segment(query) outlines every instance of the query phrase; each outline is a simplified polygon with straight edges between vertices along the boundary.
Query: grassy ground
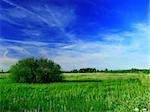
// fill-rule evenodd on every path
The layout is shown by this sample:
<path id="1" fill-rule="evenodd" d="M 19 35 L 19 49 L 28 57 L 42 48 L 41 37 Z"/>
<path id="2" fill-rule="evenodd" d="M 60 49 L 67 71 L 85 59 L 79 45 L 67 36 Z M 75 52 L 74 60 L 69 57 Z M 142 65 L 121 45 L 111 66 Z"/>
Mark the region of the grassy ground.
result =
<path id="1" fill-rule="evenodd" d="M 148 112 L 150 104 L 150 92 L 149 75 L 143 74 L 123 74 L 101 73 L 78 73 L 74 74 L 68 73 L 70 74 L 64 74 L 64 82 L 59 83 L 43 84 L 29 84 L 13 83 L 9 78 L 9 74 L 0 74 L 0 111 L 3 112 L 7 111 L 12 112 L 25 112 L 29 111 L 34 112 L 137 112 Z"/>

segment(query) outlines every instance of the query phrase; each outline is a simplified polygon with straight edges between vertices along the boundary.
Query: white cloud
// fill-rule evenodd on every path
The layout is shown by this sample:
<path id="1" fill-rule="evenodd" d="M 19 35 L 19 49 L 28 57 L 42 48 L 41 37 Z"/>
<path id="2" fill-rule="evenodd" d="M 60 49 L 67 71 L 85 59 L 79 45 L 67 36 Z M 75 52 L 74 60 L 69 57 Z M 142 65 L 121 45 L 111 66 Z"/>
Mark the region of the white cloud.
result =
<path id="1" fill-rule="evenodd" d="M 36 23 L 38 24 L 42 22 L 50 27 L 57 27 L 61 29 L 62 30 L 64 30 L 64 26 L 65 27 L 71 22 L 75 19 L 75 14 L 73 9 L 68 7 L 58 7 L 54 5 L 46 5 L 48 4 L 40 5 L 33 5 L 29 7 L 31 8 L 26 8 L 11 1 L 7 0 L 1 0 L 4 2 L 8 3 L 10 5 L 14 6 L 14 8 L 8 9 L 3 9 L 2 11 L 3 16 L 1 16 L 1 20 L 2 19 L 9 21 L 11 23 L 19 24 L 18 23 L 18 22 L 13 21 L 9 18 L 24 19 L 27 21 L 37 22 Z M 27 18 L 27 20 L 26 19 Z"/>
<path id="2" fill-rule="evenodd" d="M 40 56 L 54 59 L 54 60 L 62 65 L 64 69 L 69 69 L 85 67 L 89 67 L 106 68 L 106 67 L 114 69 L 122 69 L 136 67 L 143 68 L 147 68 L 150 64 L 149 62 L 150 58 L 150 25 L 139 23 L 133 24 L 132 27 L 133 31 L 127 31 L 115 33 L 110 32 L 103 34 L 99 34 L 95 36 L 102 38 L 103 41 L 97 39 L 97 41 L 93 41 L 77 40 L 75 33 L 66 32 L 65 29 L 68 25 L 76 19 L 76 15 L 75 14 L 74 9 L 70 9 L 69 7 L 62 7 L 43 5 L 32 6 L 28 9 L 22 6 L 8 0 L 1 0 L 6 3 L 7 3 L 15 8 L 7 9 L 3 10 L 3 16 L 0 16 L 0 19 L 4 20 L 10 23 L 26 27 L 26 29 L 20 29 L 29 40 L 32 40 L 31 37 L 36 37 L 34 41 L 29 41 L 13 40 L 1 38 L 0 43 L 4 43 L 0 45 L 0 64 L 6 69 L 12 64 L 16 62 L 18 57 L 14 58 L 10 57 L 10 50 L 15 50 L 18 54 L 22 54 L 28 56 Z M 65 37 L 72 42 L 68 44 L 60 43 L 41 42 L 36 40 L 44 38 L 41 30 L 34 26 L 34 24 L 30 25 L 30 21 L 34 23 L 34 22 L 38 25 L 43 25 L 44 28 L 51 27 L 55 27 L 59 29 L 63 38 Z M 24 23 L 29 23 L 29 24 L 22 25 L 22 22 L 17 20 L 24 20 Z M 16 43 L 13 45 L 9 43 Z M 46 38 L 51 38 L 50 36 Z M 17 19 L 10 19 L 15 18 Z"/>
<path id="3" fill-rule="evenodd" d="M 7 58 L 8 58 L 8 56 L 16 55 L 17 53 L 17 55 L 20 54 L 18 55 L 29 56 L 27 57 L 32 56 L 31 52 L 30 52 L 25 48 L 27 47 L 14 45 L 10 44 L 6 44 L 6 42 L 4 46 L 3 44 L 4 44 L 4 41 L 2 45 L 1 43 L 0 46 L 0 57 Z M 13 55 L 12 52 L 11 51 L 13 51 Z"/>
<path id="4" fill-rule="evenodd" d="M 150 67 L 150 60 L 149 43 L 148 38 L 149 40 L 149 35 L 148 25 L 140 24 L 136 24 L 131 27 L 135 30 L 131 31 L 125 31 L 118 34 L 110 34 L 110 37 L 107 33 L 107 37 L 103 43 L 103 41 L 85 42 L 87 41 L 78 42 L 72 45 L 65 46 L 59 55 L 58 55 L 52 58 L 62 65 L 64 69 L 69 69 L 87 67 L 92 67 L 101 68 L 103 69 L 107 67 L 107 68 L 114 69 L 120 69 L 139 68 L 146 68 Z M 113 43 L 107 43 L 107 41 L 111 42 Z M 115 41 L 115 43 L 112 42 Z"/>
<path id="5" fill-rule="evenodd" d="M 0 42 L 9 42 L 22 44 L 34 46 L 42 46 L 50 44 L 45 42 L 39 42 L 41 41 L 37 42 L 39 41 L 28 41 L 30 40 L 26 41 L 18 40 L 14 40 L 10 39 L 0 38 Z"/>
<path id="6" fill-rule="evenodd" d="M 1 0 L 4 2 L 14 7 L 12 8 L 6 9 L 2 9 L 2 16 L 0 16 L 0 19 L 24 28 L 19 29 L 19 31 L 21 31 L 23 36 L 27 38 L 33 39 L 37 39 L 48 38 L 50 39 L 49 35 L 46 35 L 46 37 L 43 36 L 45 36 L 43 30 L 46 31 L 53 28 L 58 30 L 59 33 L 68 39 L 72 41 L 74 39 L 69 37 L 73 37 L 73 34 L 66 32 L 65 28 L 72 22 L 76 19 L 76 15 L 75 14 L 74 9 L 68 6 L 59 7 L 53 4 L 41 4 L 31 5 L 27 8 L 12 1 L 6 0 Z M 37 27 L 38 25 L 38 29 Z M 23 23 L 25 24 L 22 24 Z"/>
<path id="7" fill-rule="evenodd" d="M 48 43 L 55 46 L 56 44 L 56 47 L 52 48 L 45 43 L 41 43 L 39 42 L 40 47 L 36 46 L 33 48 L 32 43 L 34 46 L 34 42 L 28 42 L 14 41 L 22 44 L 26 44 L 25 50 L 31 54 L 32 55 L 40 55 L 40 56 L 49 58 L 54 60 L 58 63 L 62 65 L 63 69 L 70 69 L 86 67 L 94 67 L 102 69 L 106 68 L 115 69 L 119 69 L 140 68 L 146 68 L 150 67 L 149 58 L 150 60 L 149 43 L 149 32 L 148 28 L 149 26 L 145 24 L 139 24 L 139 23 L 132 26 L 133 30 L 134 31 L 126 31 L 118 33 L 109 33 L 104 35 L 104 37 L 105 41 L 87 41 L 83 40 L 75 41 L 69 44 L 59 43 Z M 9 57 L 6 57 L 8 55 L 5 55 L 5 59 L 3 60 L 3 64 L 6 68 L 5 63 L 8 67 L 9 65 Z M 13 46 L 9 48 L 12 49 L 10 48 L 17 50 L 19 49 Z M 8 53 L 6 50 L 4 54 Z M 15 61 L 10 61 L 11 62 L 10 64 Z M 31 53 L 31 51 L 36 51 L 34 52 Z M 30 48 L 30 52 L 29 51 Z"/>
<path id="8" fill-rule="evenodd" d="M 0 57 L 0 70 L 4 70 L 5 71 L 9 70 L 10 66 L 15 64 L 18 60 L 17 58 L 13 58 L 5 57 Z"/>
<path id="9" fill-rule="evenodd" d="M 75 17 L 74 10 L 67 7 L 63 7 L 51 6 L 45 5 L 45 7 L 43 8 L 39 8 L 38 9 L 40 9 L 41 13 L 39 14 L 43 16 L 46 18 L 48 18 L 46 19 L 51 21 L 48 23 L 53 23 L 54 28 L 55 27 L 59 27 L 61 30 L 65 30 L 64 29 L 69 23 L 75 19 Z M 43 9 L 47 9 L 45 10 L 46 14 L 44 12 L 43 14 Z M 37 6 L 36 8 L 37 9 Z"/>
<path id="10" fill-rule="evenodd" d="M 16 4 L 8 0 L 1 0 L 9 4 L 16 7 L 17 8 L 17 12 L 16 13 L 19 13 L 19 15 L 21 14 L 21 15 L 27 13 L 27 14 L 30 14 L 36 17 L 42 21 L 47 24 L 48 23 L 47 20 L 41 16 L 33 12 L 34 12 L 29 10 L 30 9 L 24 8 L 23 6 L 20 6 L 21 5 Z M 20 13 L 20 10 L 23 11 L 24 13 L 22 13 L 22 14 Z M 20 17 L 20 16 L 17 16 L 17 17 Z M 10 13 L 13 14 L 13 13 Z M 18 9 L 19 9 L 19 10 Z M 14 15 L 13 15 L 14 16 Z M 15 16 L 16 16 L 16 15 Z M 21 16 L 22 17 L 22 16 Z M 36 20 L 36 19 L 35 19 Z"/>

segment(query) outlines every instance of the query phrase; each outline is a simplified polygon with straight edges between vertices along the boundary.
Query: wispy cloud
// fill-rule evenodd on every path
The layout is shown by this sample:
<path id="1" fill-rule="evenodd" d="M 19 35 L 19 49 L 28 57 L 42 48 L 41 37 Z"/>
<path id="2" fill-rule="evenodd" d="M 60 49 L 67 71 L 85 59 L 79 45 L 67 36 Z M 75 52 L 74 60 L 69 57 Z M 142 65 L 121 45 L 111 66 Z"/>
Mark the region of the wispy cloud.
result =
<path id="1" fill-rule="evenodd" d="M 118 69 L 139 68 L 148 68 L 150 65 L 149 58 L 150 60 L 149 44 L 148 37 L 149 39 L 148 32 L 148 25 L 140 24 L 135 24 L 131 27 L 135 30 L 131 31 L 125 31 L 117 34 L 113 34 L 107 35 L 110 39 L 106 38 L 107 39 L 103 42 L 104 41 L 91 42 L 87 42 L 85 41 L 77 43 L 76 44 L 63 47 L 64 48 L 69 50 L 62 50 L 61 54 L 52 58 L 55 60 L 62 64 L 62 66 L 66 69 L 70 68 L 71 69 L 75 68 L 88 67 L 95 67 L 103 69 L 109 67 L 107 68 L 114 69 Z M 112 43 L 111 44 L 106 42 L 107 41 L 111 41 Z M 117 40 L 118 44 L 112 42 Z M 121 37 L 121 42 L 120 40 Z"/>
<path id="2" fill-rule="evenodd" d="M 1 57 L 0 55 L 0 70 L 4 70 L 5 71 L 9 70 L 10 66 L 15 64 L 18 60 L 17 58 Z"/>
<path id="3" fill-rule="evenodd" d="M 40 42 L 37 41 L 28 41 L 14 40 L 10 39 L 0 38 L 0 42 L 7 42 L 16 43 L 28 45 L 37 46 L 42 46 L 50 44 L 49 43 L 43 42 L 38 41 Z"/>
<path id="4" fill-rule="evenodd" d="M 123 23 L 128 25 L 132 22 L 127 22 L 117 21 L 120 19 L 129 18 L 123 16 L 124 12 L 118 19 L 118 12 L 117 12 L 119 8 L 110 10 L 104 5 L 99 9 L 99 4 L 92 2 L 87 2 L 90 6 L 89 13 L 83 14 L 86 10 L 82 9 L 88 9 L 88 7 L 80 8 L 82 4 L 74 2 L 77 4 L 72 6 L 68 5 L 57 5 L 50 2 L 49 5 L 47 1 L 36 3 L 30 5 L 10 0 L 1 0 L 6 4 L 12 6 L 9 8 L 2 8 L 1 10 L 0 21 L 4 28 L 2 28 L 3 33 L 0 36 L 0 61 L 1 67 L 7 68 L 21 58 L 33 56 L 36 57 L 46 57 L 54 60 L 58 63 L 61 64 L 64 69 L 70 69 L 84 67 L 108 68 L 115 69 L 122 69 L 135 67 L 146 68 L 150 65 L 148 61 L 150 59 L 149 42 L 150 44 L 149 30 L 149 26 L 147 23 L 141 22 L 133 24 L 126 29 L 121 28 L 119 29 L 114 29 L 120 27 L 122 26 L 115 24 Z M 109 26 L 110 24 L 110 28 L 107 28 L 107 21 Z M 114 20 L 111 24 L 110 19 Z M 108 20 L 108 14 L 111 18 Z M 96 10 L 92 8 L 97 7 Z M 107 14 L 104 14 L 105 11 Z M 114 15 L 113 17 L 110 16 Z"/>
<path id="5" fill-rule="evenodd" d="M 45 23 L 47 24 L 48 23 L 46 19 L 37 14 L 32 11 L 28 10 L 30 9 L 24 8 L 24 7 L 14 3 L 8 0 L 1 0 L 11 5 L 16 7 L 16 8 L 21 10 L 34 16 L 35 16 L 41 20 Z M 20 14 L 19 13 L 19 15 L 20 15 Z"/>
<path id="6" fill-rule="evenodd" d="M 63 40 L 67 40 L 72 41 L 74 40 L 71 38 L 73 34 L 67 31 L 66 32 L 66 27 L 72 22 L 75 20 L 76 16 L 73 8 L 67 6 L 59 7 L 58 6 L 49 4 L 49 5 L 45 3 L 41 5 L 35 5 L 28 7 L 28 8 L 9 0 L 1 0 L 4 2 L 12 6 L 14 6 L 14 8 L 3 9 L 1 10 L 2 14 L 0 17 L 1 20 L 9 22 L 11 24 L 23 27 L 21 30 L 20 28 L 17 30 L 21 31 L 22 34 L 21 35 L 32 40 L 33 39 L 44 40 L 51 40 L 56 38 L 53 33 L 53 37 L 52 38 L 51 33 L 57 32 L 57 38 L 59 37 L 63 38 L 63 37 L 67 38 Z M 22 24 L 23 23 L 25 24 Z"/>
<path id="7" fill-rule="evenodd" d="M 16 40 L 0 39 L 0 41 L 5 42 L 12 42 L 19 43 L 23 45 L 24 43 L 24 47 L 12 46 L 7 46 L 3 53 L 3 58 L 8 58 L 7 55 L 9 54 L 9 50 L 12 49 L 18 51 L 18 53 L 23 53 L 27 55 L 28 56 L 36 56 L 46 57 L 54 60 L 58 63 L 62 65 L 63 69 L 69 69 L 85 67 L 94 67 L 98 68 L 103 69 L 107 67 L 111 69 L 126 69 L 135 67 L 140 68 L 148 68 L 150 64 L 148 61 L 149 57 L 150 59 L 149 44 L 149 34 L 148 25 L 146 24 L 139 23 L 131 26 L 133 29 L 133 31 L 125 31 L 118 33 L 111 33 L 103 34 L 103 37 L 105 41 L 87 41 L 85 40 L 75 41 L 71 43 L 49 43 L 33 41 L 20 41 Z M 7 63 L 9 62 L 6 59 Z M 37 53 L 32 53 L 35 52 Z"/>

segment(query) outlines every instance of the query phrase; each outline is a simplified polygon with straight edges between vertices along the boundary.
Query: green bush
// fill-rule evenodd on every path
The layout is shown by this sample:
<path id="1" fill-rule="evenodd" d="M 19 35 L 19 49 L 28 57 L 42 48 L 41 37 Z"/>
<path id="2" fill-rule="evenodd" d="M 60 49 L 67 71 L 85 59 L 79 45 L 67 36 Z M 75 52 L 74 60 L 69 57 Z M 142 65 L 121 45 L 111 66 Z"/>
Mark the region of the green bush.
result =
<path id="1" fill-rule="evenodd" d="M 62 81 L 62 78 L 61 69 L 60 65 L 59 65 L 55 63 L 51 60 L 46 59 L 42 58 L 37 59 L 35 58 L 25 58 L 27 59 L 23 59 L 19 61 L 18 62 L 17 64 L 12 66 L 10 71 L 11 71 L 12 76 L 13 80 L 17 81 L 15 82 L 19 82 L 36 83 L 46 83 L 51 82 Z"/>

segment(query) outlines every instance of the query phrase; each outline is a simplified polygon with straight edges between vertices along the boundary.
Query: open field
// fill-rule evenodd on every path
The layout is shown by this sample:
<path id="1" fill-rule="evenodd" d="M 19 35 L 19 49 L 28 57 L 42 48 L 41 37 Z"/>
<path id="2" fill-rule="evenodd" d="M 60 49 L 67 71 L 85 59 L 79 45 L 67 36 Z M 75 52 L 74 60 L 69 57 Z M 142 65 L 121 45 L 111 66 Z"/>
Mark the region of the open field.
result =
<path id="1" fill-rule="evenodd" d="M 118 73 L 117 74 L 107 73 L 65 73 L 63 82 L 46 84 L 31 84 L 15 83 L 10 80 L 9 75 L 11 74 L 0 74 L 0 108 L 1 112 L 5 111 L 14 112 L 24 112 L 28 111 L 35 112 L 135 112 L 136 108 L 140 112 L 148 112 L 150 109 L 150 85 L 149 83 L 150 75 L 139 73 L 141 74 L 126 73 L 122 74 Z"/>

